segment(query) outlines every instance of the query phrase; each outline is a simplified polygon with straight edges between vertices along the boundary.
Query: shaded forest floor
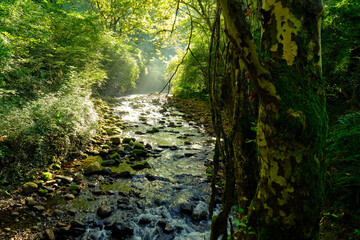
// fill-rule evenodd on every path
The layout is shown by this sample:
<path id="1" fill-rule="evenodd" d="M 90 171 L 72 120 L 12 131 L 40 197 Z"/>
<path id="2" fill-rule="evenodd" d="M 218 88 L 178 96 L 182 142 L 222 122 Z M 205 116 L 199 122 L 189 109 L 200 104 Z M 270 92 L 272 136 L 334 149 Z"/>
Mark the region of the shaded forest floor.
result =
<path id="1" fill-rule="evenodd" d="M 333 199 L 327 198 L 324 203 L 323 209 L 321 214 L 320 229 L 320 240 L 355 240 L 360 239 L 360 217 L 355 212 L 345 208 L 336 207 L 335 205 L 339 205 L 338 199 Z M 200 99 L 190 98 L 168 97 L 168 103 L 186 114 L 186 118 L 189 120 L 193 120 L 203 125 L 204 128 L 212 135 L 214 131 L 212 125 L 210 103 Z M 330 188 L 329 183 L 333 181 L 333 172 L 339 172 L 338 166 L 333 166 L 331 163 L 328 165 L 327 184 L 326 188 L 328 192 Z M 335 124 L 336 120 L 332 120 L 330 124 Z M 335 115 L 330 117 L 336 118 L 341 115 Z"/>

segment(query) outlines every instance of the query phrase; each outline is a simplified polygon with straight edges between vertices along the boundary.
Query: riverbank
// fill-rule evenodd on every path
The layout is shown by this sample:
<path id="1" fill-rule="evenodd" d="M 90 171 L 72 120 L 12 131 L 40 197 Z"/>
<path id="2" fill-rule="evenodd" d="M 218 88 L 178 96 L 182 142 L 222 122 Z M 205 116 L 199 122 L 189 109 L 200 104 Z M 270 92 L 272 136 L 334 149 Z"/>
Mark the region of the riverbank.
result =
<path id="1" fill-rule="evenodd" d="M 84 152 L 60 164 L 53 164 L 51 168 L 37 175 L 35 179 L 13 193 L 11 198 L 0 202 L 1 215 L 7 216 L 0 221 L 0 237 L 6 239 L 52 239 L 56 236 L 60 236 L 64 239 L 75 239 L 80 236 L 91 240 L 95 235 L 100 239 L 115 239 L 119 235 L 127 235 L 129 239 L 157 236 L 161 237 L 182 236 L 178 239 L 197 239 L 208 234 L 209 220 L 206 213 L 209 199 L 209 182 L 205 172 L 211 161 L 213 145 L 211 138 L 194 122 L 183 121 L 185 114 L 166 104 L 164 99 L 146 96 L 130 96 L 120 101 L 121 107 L 102 106 L 101 134 L 95 136 Z"/>

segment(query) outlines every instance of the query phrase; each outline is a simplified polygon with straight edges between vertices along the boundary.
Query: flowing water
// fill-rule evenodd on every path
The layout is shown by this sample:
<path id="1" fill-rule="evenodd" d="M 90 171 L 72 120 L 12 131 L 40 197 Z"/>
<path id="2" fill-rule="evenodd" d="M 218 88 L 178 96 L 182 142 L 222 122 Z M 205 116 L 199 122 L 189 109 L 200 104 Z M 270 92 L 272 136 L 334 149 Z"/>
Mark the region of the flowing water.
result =
<path id="1" fill-rule="evenodd" d="M 86 232 L 76 239 L 141 239 L 145 240 L 166 239 L 178 239 L 195 240 L 208 239 L 209 235 L 210 221 L 208 214 L 208 206 L 210 195 L 210 183 L 206 173 L 206 163 L 211 162 L 213 149 L 213 139 L 199 126 L 194 122 L 188 122 L 183 119 L 183 114 L 170 107 L 164 107 L 166 99 L 164 95 L 131 95 L 119 99 L 119 104 L 114 110 L 128 126 L 121 134 L 122 137 L 130 137 L 152 146 L 149 156 L 143 159 L 147 161 L 151 168 L 135 171 L 131 169 L 133 177 L 126 179 L 97 176 L 85 178 L 84 182 L 89 184 L 89 187 L 82 190 L 79 197 L 64 205 L 63 209 L 75 209 L 75 218 L 87 225 Z M 109 206 L 112 212 L 109 217 L 102 219 L 95 213 L 100 206 Z M 113 171 L 122 171 L 127 168 L 124 163 L 112 168 Z M 95 156 L 92 160 L 97 161 Z"/>

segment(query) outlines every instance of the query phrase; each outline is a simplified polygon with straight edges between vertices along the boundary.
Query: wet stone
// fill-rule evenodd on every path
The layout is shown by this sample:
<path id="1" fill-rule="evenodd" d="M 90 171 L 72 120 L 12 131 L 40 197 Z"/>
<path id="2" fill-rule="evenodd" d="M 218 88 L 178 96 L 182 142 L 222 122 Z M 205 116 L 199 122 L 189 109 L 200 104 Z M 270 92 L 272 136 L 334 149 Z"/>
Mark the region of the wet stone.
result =
<path id="1" fill-rule="evenodd" d="M 44 207 L 40 205 L 35 205 L 37 206 L 33 206 L 32 208 L 37 211 L 41 212 L 45 210 L 45 207 Z"/>
<path id="2" fill-rule="evenodd" d="M 98 216 L 101 218 L 105 218 L 109 217 L 112 213 L 113 211 L 111 206 L 100 206 L 97 211 Z"/>
<path id="3" fill-rule="evenodd" d="M 59 216 L 60 217 L 65 215 L 66 214 L 62 211 L 58 209 L 55 209 L 54 211 L 54 215 L 57 216 Z"/>
<path id="4" fill-rule="evenodd" d="M 66 200 L 72 200 L 76 197 L 72 194 L 69 193 L 64 196 Z"/>
<path id="5" fill-rule="evenodd" d="M 122 239 L 127 239 L 125 238 L 133 236 L 134 230 L 131 224 L 121 222 L 117 222 L 113 224 L 111 228 L 112 232 L 112 236 L 116 238 L 114 239 L 119 239 L 116 237 L 122 236 L 121 240 Z"/>
<path id="6" fill-rule="evenodd" d="M 60 179 L 61 181 L 61 182 L 66 184 L 67 183 L 71 183 L 73 180 L 73 178 L 71 177 L 59 175 L 57 175 L 56 174 L 55 179 Z"/>
<path id="7" fill-rule="evenodd" d="M 107 160 L 101 163 L 102 166 L 110 166 L 117 165 L 120 163 L 118 161 L 114 160 Z"/>
<path id="8" fill-rule="evenodd" d="M 15 217 L 20 215 L 19 212 L 15 211 L 12 211 L 10 214 L 10 215 Z"/>
<path id="9" fill-rule="evenodd" d="M 49 240 L 53 240 L 57 239 L 55 237 L 55 235 L 52 229 L 46 229 L 44 232 L 45 239 Z"/>

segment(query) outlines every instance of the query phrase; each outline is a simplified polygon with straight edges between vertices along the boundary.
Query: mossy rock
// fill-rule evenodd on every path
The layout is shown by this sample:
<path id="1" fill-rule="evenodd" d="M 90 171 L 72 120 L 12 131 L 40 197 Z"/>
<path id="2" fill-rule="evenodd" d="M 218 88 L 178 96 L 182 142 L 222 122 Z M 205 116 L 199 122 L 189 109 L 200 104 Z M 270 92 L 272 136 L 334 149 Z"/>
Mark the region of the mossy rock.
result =
<path id="1" fill-rule="evenodd" d="M 113 130 L 109 129 L 107 131 L 106 129 L 106 134 L 109 135 L 114 135 L 115 133 Z"/>
<path id="2" fill-rule="evenodd" d="M 151 128 L 153 129 L 147 131 L 147 133 L 157 133 L 161 131 L 159 129 L 154 127 L 155 128 Z"/>
<path id="3" fill-rule="evenodd" d="M 24 184 L 22 188 L 22 192 L 25 194 L 30 194 L 37 191 L 38 187 L 38 185 L 36 183 L 32 182 L 28 182 Z"/>
<path id="4" fill-rule="evenodd" d="M 129 145 L 127 144 L 123 146 L 125 152 L 129 152 L 133 151 L 133 148 Z"/>
<path id="5" fill-rule="evenodd" d="M 108 145 L 101 145 L 102 149 L 109 149 L 112 148 Z"/>
<path id="6" fill-rule="evenodd" d="M 111 155 L 110 154 L 110 159 L 116 159 L 121 158 L 120 154 L 116 152 L 114 153 Z"/>
<path id="7" fill-rule="evenodd" d="M 134 143 L 134 144 L 133 148 L 136 149 L 145 149 L 145 146 L 142 144 L 138 142 Z"/>
<path id="8" fill-rule="evenodd" d="M 129 144 L 131 141 L 134 142 L 137 140 L 135 138 L 131 138 L 125 137 L 122 142 L 124 144 Z"/>
<path id="9" fill-rule="evenodd" d="M 101 171 L 101 167 L 99 162 L 95 162 L 91 163 L 85 170 L 84 173 L 85 175 L 89 175 L 97 173 Z"/>
<path id="10" fill-rule="evenodd" d="M 135 164 L 136 165 L 131 166 L 131 168 L 133 168 L 135 170 L 141 170 L 147 168 L 151 168 L 149 163 L 147 161 L 143 161 L 143 162 Z"/>
<path id="11" fill-rule="evenodd" d="M 41 179 L 45 181 L 47 181 L 51 179 L 52 177 L 52 173 L 48 172 L 43 172 L 41 175 Z"/>
<path id="12" fill-rule="evenodd" d="M 56 170 L 60 170 L 61 169 L 61 165 L 59 164 L 53 164 L 51 167 L 51 169 Z"/>
<path id="13" fill-rule="evenodd" d="M 44 196 L 46 196 L 48 192 L 49 191 L 45 189 L 41 189 L 38 191 L 39 195 Z"/>
<path id="14" fill-rule="evenodd" d="M 141 149 L 134 149 L 133 152 L 134 155 L 137 156 L 146 156 L 147 154 L 147 152 Z"/>
<path id="15" fill-rule="evenodd" d="M 71 191 L 80 191 L 80 189 L 78 185 L 73 185 L 71 186 L 70 186 L 68 190 Z"/>
<path id="16" fill-rule="evenodd" d="M 124 126 L 122 122 L 118 122 L 114 125 L 118 127 L 123 127 Z"/>
<path id="17" fill-rule="evenodd" d="M 120 136 L 112 136 L 110 139 L 111 143 L 117 145 L 119 145 L 121 143 L 121 139 Z"/>

